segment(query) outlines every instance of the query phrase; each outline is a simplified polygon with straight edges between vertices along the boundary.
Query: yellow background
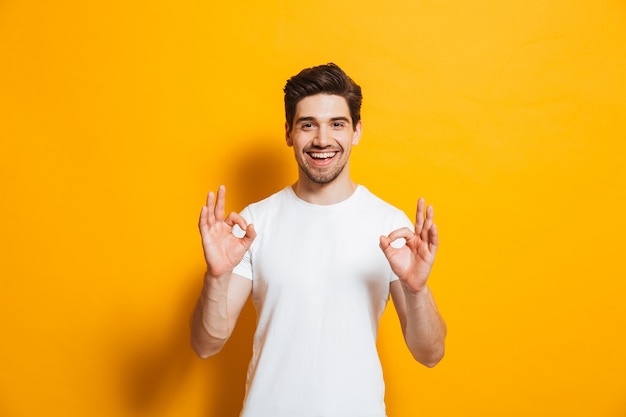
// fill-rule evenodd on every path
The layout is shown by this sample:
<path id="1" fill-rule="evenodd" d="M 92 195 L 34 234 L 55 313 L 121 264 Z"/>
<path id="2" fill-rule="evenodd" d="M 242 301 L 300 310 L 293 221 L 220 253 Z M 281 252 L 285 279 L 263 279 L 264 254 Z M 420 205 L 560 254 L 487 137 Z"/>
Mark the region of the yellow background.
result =
<path id="1" fill-rule="evenodd" d="M 412 216 L 418 195 L 435 205 L 442 244 L 430 283 L 450 329 L 445 360 L 431 371 L 413 362 L 403 344 L 392 307 L 383 316 L 379 340 L 387 387 L 389 417 L 438 416 L 626 416 L 626 269 L 624 265 L 626 129 L 626 4 L 623 0 L 571 1 L 516 0 L 343 2 L 334 0 L 288 2 L 114 1 L 110 2 L 5 0 L 0 3 L 0 319 L 0 416 L 39 416 L 236 416 L 242 399 L 254 312 L 248 305 L 233 339 L 219 356 L 204 361 L 194 358 L 188 343 L 188 319 L 202 282 L 203 262 L 195 221 L 208 190 L 227 184 L 229 210 L 237 210 L 295 180 L 291 151 L 284 145 L 282 91 L 285 80 L 304 67 L 332 61 L 343 67 L 364 88 L 364 137 L 353 154 L 353 178 Z"/>

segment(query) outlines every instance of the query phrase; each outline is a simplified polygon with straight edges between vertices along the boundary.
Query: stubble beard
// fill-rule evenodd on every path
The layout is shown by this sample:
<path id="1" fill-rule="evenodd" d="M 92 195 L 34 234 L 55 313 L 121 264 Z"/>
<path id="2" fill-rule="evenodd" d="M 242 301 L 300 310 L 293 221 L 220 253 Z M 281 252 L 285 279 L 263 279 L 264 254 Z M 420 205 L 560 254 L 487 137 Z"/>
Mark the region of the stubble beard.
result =
<path id="1" fill-rule="evenodd" d="M 301 171 L 305 174 L 308 179 L 313 182 L 321 185 L 328 184 L 334 181 L 343 171 L 347 163 L 347 161 L 342 164 L 333 166 L 328 169 L 317 170 L 314 168 L 307 165 L 303 162 L 297 161 Z"/>

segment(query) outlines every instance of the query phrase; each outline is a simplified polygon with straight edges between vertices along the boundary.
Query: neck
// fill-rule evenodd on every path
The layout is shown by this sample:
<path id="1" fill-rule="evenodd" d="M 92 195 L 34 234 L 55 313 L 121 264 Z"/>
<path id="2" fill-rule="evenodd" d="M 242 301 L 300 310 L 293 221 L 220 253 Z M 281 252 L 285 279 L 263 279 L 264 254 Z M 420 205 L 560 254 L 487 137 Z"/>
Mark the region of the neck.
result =
<path id="1" fill-rule="evenodd" d="M 357 186 L 349 177 L 344 181 L 335 181 L 325 184 L 314 183 L 306 178 L 304 181 L 301 175 L 297 182 L 292 185 L 292 189 L 299 198 L 311 204 L 326 205 L 336 204 L 349 198 L 356 190 Z"/>

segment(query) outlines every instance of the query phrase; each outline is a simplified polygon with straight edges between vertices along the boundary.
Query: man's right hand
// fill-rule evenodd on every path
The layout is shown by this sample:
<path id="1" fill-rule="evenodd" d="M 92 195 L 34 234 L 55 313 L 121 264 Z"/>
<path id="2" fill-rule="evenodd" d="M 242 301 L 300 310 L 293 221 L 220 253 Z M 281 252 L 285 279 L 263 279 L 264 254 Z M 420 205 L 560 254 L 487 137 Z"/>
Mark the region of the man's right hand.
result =
<path id="1" fill-rule="evenodd" d="M 224 220 L 225 200 L 225 188 L 222 184 L 217 191 L 217 202 L 213 192 L 209 192 L 206 205 L 202 209 L 198 225 L 202 239 L 204 254 L 207 265 L 207 275 L 217 278 L 229 273 L 240 263 L 255 237 L 256 233 L 252 224 L 248 225 L 244 218 L 235 212 L 230 213 L 228 217 Z M 245 231 L 245 235 L 239 239 L 232 232 L 235 224 Z"/>

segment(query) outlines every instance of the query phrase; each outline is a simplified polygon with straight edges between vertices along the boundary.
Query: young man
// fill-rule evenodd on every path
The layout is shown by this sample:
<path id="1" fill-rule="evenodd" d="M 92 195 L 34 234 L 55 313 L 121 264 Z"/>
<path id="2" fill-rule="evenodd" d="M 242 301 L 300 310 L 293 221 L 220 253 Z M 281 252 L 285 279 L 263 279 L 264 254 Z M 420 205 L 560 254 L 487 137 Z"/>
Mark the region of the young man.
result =
<path id="1" fill-rule="evenodd" d="M 199 224 L 207 267 L 203 288 L 192 319 L 192 347 L 204 359 L 219 352 L 231 334 L 245 301 L 251 296 L 257 311 L 257 326 L 241 417 L 385 417 L 384 384 L 376 346 L 378 322 L 391 293 L 407 346 L 416 360 L 431 368 L 443 357 L 446 327 L 438 311 L 427 283 L 438 245 L 438 236 L 431 207 L 424 208 L 424 200 L 419 198 L 415 225 L 404 214 L 350 179 L 349 162 L 351 147 L 358 144 L 362 131 L 360 116 L 361 90 L 337 65 L 330 64 L 306 69 L 290 79 L 285 86 L 286 144 L 293 148 L 299 169 L 296 183 L 261 201 L 225 217 L 225 187 L 209 194 L 200 216 Z"/>

